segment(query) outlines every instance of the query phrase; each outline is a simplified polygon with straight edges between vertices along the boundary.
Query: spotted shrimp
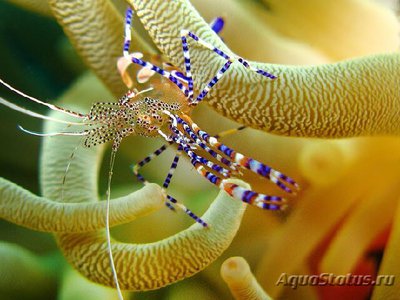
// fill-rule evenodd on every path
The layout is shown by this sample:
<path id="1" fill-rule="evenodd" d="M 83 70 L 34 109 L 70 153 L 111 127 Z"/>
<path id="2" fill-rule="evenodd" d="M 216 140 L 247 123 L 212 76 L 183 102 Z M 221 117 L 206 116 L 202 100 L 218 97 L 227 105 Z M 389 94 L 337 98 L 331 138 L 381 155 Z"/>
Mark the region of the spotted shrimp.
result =
<path id="1" fill-rule="evenodd" d="M 13 109 L 37 118 L 74 125 L 84 125 L 85 129 L 79 131 L 47 133 L 35 133 L 22 128 L 26 132 L 42 136 L 83 136 L 83 147 L 94 147 L 108 142 L 112 143 L 107 191 L 107 201 L 106 230 L 109 249 L 111 244 L 109 225 L 109 212 L 110 188 L 115 157 L 122 140 L 131 135 L 139 135 L 147 137 L 160 137 L 167 142 L 151 154 L 133 166 L 132 171 L 139 180 L 146 183 L 146 179 L 139 173 L 140 168 L 165 151 L 169 145 L 176 145 L 177 151 L 162 187 L 167 189 L 182 154 L 186 155 L 198 173 L 210 182 L 236 199 L 265 210 L 282 210 L 286 204 L 284 197 L 262 194 L 242 187 L 226 180 L 233 177 L 240 177 L 242 170 L 247 169 L 269 180 L 287 193 L 294 193 L 300 186 L 291 178 L 265 164 L 238 152 L 218 140 L 223 134 L 213 136 L 202 130 L 190 117 L 193 110 L 207 95 L 234 63 L 238 63 L 249 70 L 274 81 L 276 76 L 253 66 L 243 58 L 238 56 L 230 56 L 207 42 L 189 30 L 182 30 L 180 36 L 185 66 L 184 72 L 170 64 L 166 63 L 161 67 L 144 59 L 144 54 L 137 52 L 130 54 L 132 10 L 128 7 L 125 20 L 125 35 L 123 47 L 123 55 L 118 62 L 118 67 L 127 85 L 132 85 L 132 81 L 126 70 L 131 65 L 138 65 L 137 81 L 143 83 L 153 76 L 159 76 L 160 80 L 155 82 L 147 89 L 139 91 L 135 89 L 130 90 L 116 102 L 95 102 L 86 114 L 65 109 L 56 105 L 47 103 L 23 93 L 0 79 L 0 83 L 25 98 L 45 106 L 52 110 L 74 117 L 76 122 L 63 121 L 31 111 L 0 98 L 0 103 Z M 189 51 L 189 41 L 196 43 L 226 60 L 212 79 L 195 95 L 194 80 L 191 71 L 191 59 Z M 166 194 L 166 206 L 172 210 L 180 209 L 203 227 L 208 227 L 207 223 L 169 194 Z M 210 27 L 217 33 L 222 29 L 224 23 L 222 19 L 217 18 Z M 121 298 L 117 275 L 115 271 L 111 249 L 109 253 L 115 284 Z"/>

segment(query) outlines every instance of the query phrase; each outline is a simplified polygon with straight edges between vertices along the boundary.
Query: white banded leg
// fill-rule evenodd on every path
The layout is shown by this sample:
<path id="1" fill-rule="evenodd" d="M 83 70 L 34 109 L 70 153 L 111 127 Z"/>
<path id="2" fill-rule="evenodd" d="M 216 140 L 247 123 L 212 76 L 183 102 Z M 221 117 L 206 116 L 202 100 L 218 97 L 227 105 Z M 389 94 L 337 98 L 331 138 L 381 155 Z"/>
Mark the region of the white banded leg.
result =
<path id="1" fill-rule="evenodd" d="M 226 54 L 226 53 L 209 43 L 205 41 L 196 35 L 194 33 L 187 30 L 181 30 L 181 36 L 185 35 L 190 37 L 201 45 L 210 50 L 214 52 L 227 60 L 231 59 L 235 59 L 244 66 L 252 71 L 262 75 L 271 79 L 273 79 L 277 78 L 276 76 L 264 70 L 259 69 L 251 66 L 248 61 L 247 62 L 244 58 L 237 56 L 236 56 L 232 58 Z"/>
<path id="2" fill-rule="evenodd" d="M 166 150 L 167 146 L 167 144 L 165 144 L 163 145 L 152 153 L 131 167 L 132 169 L 132 171 L 139 181 L 143 182 L 145 184 L 149 182 L 139 173 L 139 169 L 141 168 L 148 163 L 154 158 L 158 156 Z"/>
<path id="3" fill-rule="evenodd" d="M 231 57 L 221 50 L 200 38 L 196 35 L 190 31 L 186 30 L 181 30 L 181 37 L 184 56 L 184 62 L 187 75 L 186 75 L 189 79 L 189 92 L 188 97 L 191 104 L 195 105 L 199 102 L 206 96 L 208 92 L 218 81 L 229 68 L 232 62 L 236 60 L 240 63 L 245 67 L 255 72 L 271 79 L 275 79 L 277 77 L 271 74 L 266 71 L 253 67 L 242 57 Z M 192 95 L 193 84 L 191 70 L 189 49 L 187 41 L 187 37 L 191 38 L 196 42 L 227 60 L 227 61 L 224 65 L 199 94 L 195 100 L 193 100 L 193 93 Z"/>
<path id="4" fill-rule="evenodd" d="M 185 206 L 179 202 L 173 197 L 167 194 L 167 200 L 165 204 L 169 209 L 175 211 L 175 206 L 185 212 L 186 214 L 204 227 L 208 227 L 208 224 L 195 214 L 189 209 Z M 154 158 L 158 156 L 166 150 L 168 144 L 164 144 L 159 148 L 151 154 L 132 167 L 133 172 L 138 179 L 139 180 L 144 183 L 149 182 L 139 173 L 139 169 L 148 163 Z M 169 184 L 169 180 L 171 179 L 173 173 L 170 168 L 170 170 L 165 181 L 164 180 L 163 188 L 167 188 Z M 168 177 L 170 179 L 167 181 Z M 174 170 L 177 167 L 175 166 Z M 168 184 L 165 183 L 168 182 Z"/>

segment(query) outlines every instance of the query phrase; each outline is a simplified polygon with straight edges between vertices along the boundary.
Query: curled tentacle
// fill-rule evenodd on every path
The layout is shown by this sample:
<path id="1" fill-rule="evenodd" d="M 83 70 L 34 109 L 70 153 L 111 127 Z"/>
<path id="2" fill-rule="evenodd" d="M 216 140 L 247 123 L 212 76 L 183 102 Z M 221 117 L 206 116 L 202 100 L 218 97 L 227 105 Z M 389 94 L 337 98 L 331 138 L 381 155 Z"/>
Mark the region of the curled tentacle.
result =
<path id="1" fill-rule="evenodd" d="M 253 72 L 243 72 L 241 63 L 233 64 L 228 73 L 222 80 L 225 87 L 214 91 L 206 101 L 220 113 L 247 126 L 278 134 L 292 136 L 327 137 L 346 137 L 366 135 L 400 134 L 400 102 L 399 97 L 400 75 L 400 54 L 395 52 L 356 58 L 336 63 L 312 66 L 297 66 L 262 63 L 252 63 L 256 68 L 269 70 L 279 78 L 275 80 L 264 79 Z M 180 32 L 183 27 L 202 34 L 200 37 L 229 55 L 234 57 L 233 53 L 209 27 L 189 1 L 181 1 L 167 2 L 159 0 L 138 1 L 129 0 L 147 31 L 159 49 L 174 65 L 184 69 L 184 60 L 181 54 L 181 45 Z M 200 84 L 213 76 L 225 60 L 208 49 L 194 46 L 191 50 L 191 60 L 199 62 L 191 73 L 196 80 L 194 89 L 200 89 Z M 393 24 L 399 26 L 393 15 L 386 14 L 387 18 L 393 20 Z M 158 32 L 164 33 L 161 37 Z"/>
<path id="2" fill-rule="evenodd" d="M 156 289 L 193 275 L 203 269 L 222 254 L 233 238 L 239 226 L 245 207 L 239 202 L 233 201 L 225 192 L 222 191 L 206 213 L 201 218 L 210 226 L 206 231 L 201 225 L 195 224 L 183 231 L 161 241 L 148 244 L 129 244 L 117 242 L 112 242 L 112 249 L 116 270 L 119 275 L 119 282 L 122 289 L 141 291 Z M 108 253 L 103 234 L 96 234 L 66 234 L 58 235 L 58 242 L 68 260 L 86 277 L 96 282 L 113 287 L 111 272 L 108 262 Z"/>
<path id="3" fill-rule="evenodd" d="M 273 300 L 262 288 L 255 277 L 251 270 L 249 265 L 246 260 L 242 257 L 231 257 L 224 261 L 224 262 L 221 266 L 220 272 L 223 279 L 228 286 L 233 296 L 237 300 Z"/>
<path id="4" fill-rule="evenodd" d="M 219 196 L 202 219 L 211 227 L 207 231 L 199 224 L 195 224 L 190 228 L 164 240 L 149 244 L 129 244 L 113 242 L 111 246 L 117 272 L 119 276 L 121 288 L 133 290 L 145 290 L 159 288 L 195 274 L 215 260 L 228 246 L 235 235 L 240 223 L 244 210 L 242 203 L 232 200 L 225 192 L 221 192 Z M 99 231 L 94 233 L 76 234 L 57 234 L 56 237 L 60 247 L 69 262 L 84 275 L 92 280 L 106 285 L 113 286 L 113 281 L 109 264 L 108 251 L 104 233 Z M 97 173 L 99 166 L 100 149 L 83 149 L 75 160 L 69 172 L 69 179 L 65 187 L 64 202 L 83 202 L 94 201 L 97 197 Z M 50 199 L 55 199 L 59 194 L 59 184 L 64 174 L 66 162 L 73 147 L 73 139 L 56 138 L 45 138 L 42 152 L 41 167 L 41 182 L 44 196 Z M 47 124 L 47 130 L 53 131 L 55 124 Z M 246 184 L 240 183 L 247 188 Z"/>
<path id="5" fill-rule="evenodd" d="M 34 230 L 50 232 L 87 232 L 101 229 L 105 227 L 105 217 L 106 205 L 105 201 L 100 202 L 78 203 L 58 203 L 42 197 L 37 196 L 5 179 L 0 177 L 0 217 L 11 222 Z M 110 204 L 110 226 L 131 222 L 138 216 L 147 214 L 161 207 L 163 200 L 163 196 L 159 187 L 154 184 L 149 184 L 142 189 L 126 196 L 112 200 Z"/>
<path id="6" fill-rule="evenodd" d="M 89 0 L 81 3 L 61 0 L 51 0 L 49 2 L 52 13 L 63 28 L 69 39 L 83 58 L 85 62 L 108 87 L 115 95 L 119 95 L 123 94 L 126 88 L 121 81 L 120 76 L 115 67 L 115 58 L 120 57 L 121 47 L 120 39 L 123 35 L 123 19 L 115 8 L 112 3 L 106 0 Z M 137 36 L 133 45 L 134 51 L 148 52 L 151 49 L 144 40 Z M 96 24 L 100 26 L 94 26 Z"/>

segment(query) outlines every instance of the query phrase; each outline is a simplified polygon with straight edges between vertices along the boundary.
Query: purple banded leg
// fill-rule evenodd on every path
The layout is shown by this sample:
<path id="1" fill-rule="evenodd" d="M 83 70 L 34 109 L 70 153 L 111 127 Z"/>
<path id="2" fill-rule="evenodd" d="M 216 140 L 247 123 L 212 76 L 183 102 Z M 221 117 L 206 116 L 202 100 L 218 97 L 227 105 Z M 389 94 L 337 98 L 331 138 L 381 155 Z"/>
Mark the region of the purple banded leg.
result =
<path id="1" fill-rule="evenodd" d="M 271 79 L 275 79 L 278 77 L 274 75 L 269 73 L 268 72 L 261 69 L 256 68 L 251 66 L 244 58 L 240 57 L 238 57 L 237 60 L 245 67 L 251 70 L 252 71 L 257 73 L 263 76 L 267 77 Z"/>
<path id="2" fill-rule="evenodd" d="M 198 145 L 216 159 L 232 169 L 232 170 L 236 170 L 237 169 L 237 165 L 231 161 L 220 155 L 220 154 L 213 150 L 204 143 L 202 141 L 194 132 L 188 124 L 183 120 L 177 116 L 173 116 L 176 118 L 178 124 L 181 124 L 183 128 L 185 131 L 194 142 L 194 143 Z"/>
<path id="3" fill-rule="evenodd" d="M 213 163 L 205 158 L 198 155 L 192 151 L 192 149 L 189 145 L 183 138 L 179 138 L 178 136 L 174 136 L 173 141 L 179 145 L 188 156 L 189 158 L 199 162 L 199 163 L 208 168 L 221 174 L 221 175 L 225 177 L 229 177 L 231 172 L 228 170 L 224 168 L 219 165 Z M 171 128 L 177 135 L 181 135 L 183 133 L 181 133 L 175 128 Z"/>
<path id="4" fill-rule="evenodd" d="M 203 227 L 207 227 L 209 225 L 185 206 L 177 201 L 176 199 L 169 195 L 167 195 L 167 199 L 172 203 L 174 204 L 182 210 L 190 217 L 198 223 L 202 225 Z"/>
<path id="5" fill-rule="evenodd" d="M 170 202 L 165 202 L 165 205 L 171 210 L 175 211 L 177 209 L 173 206 L 175 205 L 180 209 L 182 210 L 189 216 L 204 227 L 205 227 L 209 226 L 203 220 L 182 204 L 177 201 L 176 199 L 171 196 L 167 194 L 167 200 Z M 145 183 L 149 182 L 138 172 L 141 167 L 142 167 L 151 161 L 154 157 L 158 156 L 166 150 L 167 146 L 166 144 L 165 144 L 161 146 L 161 147 L 132 167 L 133 172 L 135 175 L 141 182 Z M 168 178 L 169 173 L 166 177 Z M 165 186 L 165 181 L 164 184 Z"/>
<path id="6" fill-rule="evenodd" d="M 293 185 L 296 189 L 300 189 L 298 185 L 294 180 L 289 177 L 254 159 L 243 156 L 243 162 L 242 166 L 263 177 L 267 178 L 283 190 L 289 193 L 294 192 L 288 187 L 284 184 L 287 183 Z M 241 155 L 240 153 L 237 154 Z"/>
<path id="7" fill-rule="evenodd" d="M 193 80 L 191 70 L 190 54 L 188 45 L 187 40 L 187 31 L 183 30 L 181 33 L 181 39 L 184 58 L 185 69 L 186 73 L 185 79 L 187 80 L 189 93 L 188 96 L 189 102 L 192 103 L 193 101 Z M 218 34 L 222 29 L 224 25 L 224 22 L 222 18 L 216 18 L 210 25 L 212 30 L 216 32 Z M 199 101 L 202 99 L 196 99 Z M 203 97 L 205 96 L 204 94 Z"/>
<path id="8" fill-rule="evenodd" d="M 150 155 L 146 157 L 142 160 L 136 164 L 131 167 L 134 174 L 139 181 L 145 184 L 149 183 L 148 182 L 139 172 L 139 169 L 151 161 L 154 157 L 158 156 L 166 150 L 167 146 L 166 144 L 165 144 L 155 151 Z M 167 202 L 165 203 L 168 208 L 172 210 L 176 210 L 175 209 L 170 203 Z"/>
<path id="9" fill-rule="evenodd" d="M 184 57 L 184 61 L 186 73 L 186 77 L 188 78 L 188 99 L 189 103 L 193 105 L 197 105 L 207 94 L 212 87 L 216 84 L 223 75 L 229 68 L 232 62 L 228 56 L 228 60 L 224 65 L 212 79 L 208 83 L 205 87 L 199 94 L 195 100 L 193 100 L 193 81 L 191 71 L 190 56 L 189 49 L 187 41 L 187 36 L 190 36 L 190 32 L 182 29 L 181 34 L 182 45 Z"/>
<path id="10" fill-rule="evenodd" d="M 206 48 L 214 52 L 227 60 L 231 60 L 235 59 L 241 63 L 242 65 L 251 70 L 255 72 L 271 79 L 273 79 L 277 78 L 276 76 L 269 73 L 263 70 L 252 67 L 247 61 L 240 57 L 237 57 L 231 58 L 225 53 L 221 50 L 215 47 L 209 43 L 203 40 L 193 33 L 189 31 L 185 30 L 180 31 L 190 37 L 195 41 L 197 42 Z"/>
<path id="11" fill-rule="evenodd" d="M 174 158 L 167 175 L 164 181 L 163 186 L 164 189 L 167 189 L 171 181 L 173 175 L 177 167 L 182 151 L 182 147 L 180 145 L 177 150 L 177 153 Z"/>
<path id="12" fill-rule="evenodd" d="M 199 137 L 193 132 L 188 124 L 182 120 L 179 116 L 172 114 L 169 112 L 164 112 L 171 118 L 172 124 L 171 130 L 178 136 L 182 134 L 179 130 L 178 128 L 178 124 L 181 124 L 183 128 L 187 134 L 192 140 L 193 143 L 199 146 L 206 151 L 212 156 L 226 165 L 235 169 L 235 167 L 231 166 L 231 162 L 225 158 L 218 154 L 218 153 L 211 149 L 199 139 Z"/>
<path id="13" fill-rule="evenodd" d="M 193 102 L 191 102 L 192 105 L 196 105 L 207 95 L 210 90 L 220 79 L 223 75 L 229 68 L 231 66 L 232 62 L 231 60 L 228 60 L 217 73 L 207 84 L 205 87 L 199 94 Z"/>
<path id="14" fill-rule="evenodd" d="M 285 184 L 293 185 L 297 189 L 299 188 L 297 184 L 294 180 L 264 164 L 254 159 L 247 157 L 242 154 L 237 152 L 225 145 L 219 142 L 215 139 L 216 140 L 211 140 L 211 145 L 213 145 L 220 151 L 231 158 L 233 161 L 242 167 L 247 169 L 269 180 L 283 190 L 288 193 L 293 193 L 292 189 Z"/>
<path id="15" fill-rule="evenodd" d="M 175 210 L 174 204 L 186 213 L 186 214 L 204 227 L 208 226 L 206 222 L 205 222 L 184 205 L 180 203 L 173 197 L 167 194 L 167 199 L 171 202 L 166 202 L 167 207 L 173 210 Z M 179 161 L 179 158 L 181 154 L 182 148 L 183 147 L 179 146 L 177 155 L 174 158 L 166 178 L 164 181 L 163 186 L 164 189 L 167 189 L 170 183 L 170 181 L 176 168 Z"/>
<path id="16" fill-rule="evenodd" d="M 186 75 L 185 76 L 187 80 L 188 88 L 188 97 L 189 103 L 193 102 L 193 81 L 191 71 L 190 55 L 186 36 L 185 35 L 181 35 L 181 39 L 183 52 Z"/>
<path id="17" fill-rule="evenodd" d="M 151 161 L 154 157 L 158 156 L 166 150 L 167 146 L 168 145 L 164 144 L 150 155 L 146 157 L 142 160 L 136 164 L 132 166 L 132 170 L 134 174 L 138 180 L 147 185 L 148 181 L 139 173 L 139 169 Z M 165 202 L 165 204 L 170 210 L 174 211 L 176 210 L 174 206 L 169 202 Z M 168 196 L 167 194 L 167 198 L 168 200 Z"/>
<path id="18" fill-rule="evenodd" d="M 191 103 L 193 99 L 193 82 L 191 73 L 190 58 L 188 46 L 186 36 L 182 36 L 182 44 L 185 62 L 185 66 L 186 74 L 181 77 L 178 75 L 172 74 L 160 68 L 155 66 L 148 62 L 144 62 L 139 58 L 132 59 L 132 62 L 144 67 L 150 70 L 154 71 L 167 78 L 180 88 L 185 95 L 187 95 Z M 131 41 L 131 34 L 132 10 L 129 6 L 126 11 L 125 22 L 125 29 L 123 49 L 123 56 L 129 58 L 133 57 L 129 52 Z M 212 29 L 217 33 L 222 30 L 224 23 L 223 18 L 218 18 L 213 22 Z M 180 79 L 188 83 L 188 91 L 179 80 Z"/>
<path id="19" fill-rule="evenodd" d="M 148 163 L 154 158 L 158 156 L 166 150 L 167 146 L 167 144 L 165 144 L 163 145 L 152 153 L 131 167 L 132 169 L 132 171 L 139 181 L 143 182 L 144 183 L 148 183 L 140 173 L 138 173 L 139 169 L 141 168 Z"/>
<path id="20" fill-rule="evenodd" d="M 132 166 L 132 171 L 133 173 L 139 181 L 145 184 L 149 183 L 148 182 L 143 176 L 143 175 L 139 173 L 139 169 L 150 162 L 154 157 L 158 156 L 162 153 L 167 149 L 167 145 L 165 144 L 149 155 L 136 164 Z M 165 205 L 170 209 L 175 211 L 175 207 L 168 202 L 165 202 Z"/>
<path id="21" fill-rule="evenodd" d="M 131 42 L 131 27 L 132 15 L 132 11 L 131 7 L 128 7 L 126 11 L 125 21 L 125 25 L 123 50 L 123 56 L 125 57 L 129 57 L 129 50 Z"/>
<path id="22" fill-rule="evenodd" d="M 199 94 L 195 100 L 189 97 L 189 103 L 193 105 L 197 105 L 207 94 L 212 87 L 216 84 L 223 75 L 229 68 L 233 61 L 230 57 L 218 49 L 198 37 L 191 32 L 186 30 L 181 30 L 181 35 L 184 51 L 185 67 L 190 69 L 190 59 L 189 50 L 186 37 L 191 37 L 195 41 L 207 48 L 215 52 L 227 60 L 227 61 L 218 72 L 207 84 Z"/>
<path id="23" fill-rule="evenodd" d="M 291 189 L 285 185 L 285 183 L 293 185 L 297 189 L 299 188 L 298 184 L 291 178 L 268 166 L 263 164 L 255 159 L 249 158 L 221 143 L 214 137 L 210 136 L 207 132 L 203 131 L 193 122 L 187 117 L 185 117 L 191 127 L 196 135 L 203 141 L 209 145 L 213 148 L 215 148 L 235 162 L 237 164 L 259 175 L 268 179 L 285 191 L 289 193 L 293 193 Z"/>
<path id="24" fill-rule="evenodd" d="M 286 208 L 286 201 L 284 198 L 277 196 L 272 196 L 258 193 L 244 188 L 238 185 L 222 180 L 219 187 L 224 190 L 230 195 L 236 199 L 240 200 L 244 202 L 258 207 L 267 210 L 282 210 Z"/>
<path id="25" fill-rule="evenodd" d="M 194 159 L 191 159 L 191 162 L 199 174 L 206 178 L 210 182 L 215 185 L 219 188 L 226 191 L 230 195 L 234 198 L 252 205 L 268 210 L 280 210 L 286 208 L 286 201 L 284 198 L 277 196 L 273 196 L 262 194 L 249 190 L 243 188 L 235 184 L 230 183 L 218 176 L 206 170 L 202 164 L 198 161 Z"/>

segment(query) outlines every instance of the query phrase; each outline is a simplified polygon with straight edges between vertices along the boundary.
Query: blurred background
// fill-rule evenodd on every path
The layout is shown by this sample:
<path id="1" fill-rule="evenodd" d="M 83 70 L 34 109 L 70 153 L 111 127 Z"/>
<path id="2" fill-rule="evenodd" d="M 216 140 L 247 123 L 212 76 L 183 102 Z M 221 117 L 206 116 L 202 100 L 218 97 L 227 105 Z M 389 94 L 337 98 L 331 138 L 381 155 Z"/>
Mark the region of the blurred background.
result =
<path id="1" fill-rule="evenodd" d="M 52 17 L 30 11 L 3 0 L 0 5 L 0 78 L 27 94 L 52 103 L 66 91 L 88 70 L 65 35 L 62 29 Z M 193 4 L 208 22 L 217 16 L 225 16 L 227 24 L 222 36 L 232 50 L 248 59 L 275 63 L 298 64 L 314 64 L 332 62 L 343 59 L 378 52 L 379 43 L 374 42 L 370 49 L 346 54 L 339 49 L 328 51 L 329 43 L 318 43 L 293 30 L 278 27 L 280 21 L 274 18 L 276 1 L 258 0 L 205 1 L 195 0 Z M 301 182 L 304 188 L 327 192 L 335 189 L 336 179 L 347 174 L 346 164 L 348 159 L 356 165 L 360 158 L 354 158 L 363 147 L 374 144 L 368 140 L 335 141 L 331 142 L 274 136 L 248 129 L 224 140 L 229 145 L 241 152 L 273 165 Z M 232 245 L 225 254 L 207 269 L 192 278 L 157 291 L 131 294 L 132 299 L 231 299 L 231 295 L 219 275 L 219 267 L 224 260 L 232 255 L 245 257 L 261 282 L 271 280 L 260 268 L 262 260 L 267 266 L 275 254 L 269 254 L 268 250 L 274 239 L 270 238 L 274 233 L 276 240 L 282 244 L 284 230 L 282 226 L 302 199 L 301 194 L 286 212 L 280 213 L 263 212 L 252 207 L 248 208 L 240 230 Z M 24 133 L 17 128 L 18 123 L 29 130 L 42 131 L 42 122 L 3 107 L 0 111 L 1 126 L 0 175 L 39 195 L 38 162 L 41 139 Z M 0 299 L 75 299 L 65 291 L 60 283 L 74 285 L 79 281 L 85 289 L 89 289 L 64 262 L 51 235 L 28 230 L 0 219 L 0 241 L 16 244 L 38 256 L 45 266 L 50 278 L 43 279 L 44 284 L 50 285 L 49 289 L 41 292 L 8 291 L 0 284 Z M 118 227 L 113 233 L 115 238 L 129 242 L 147 242 L 159 240 L 187 227 L 192 221 L 182 214 L 173 214 L 166 209 L 138 220 L 134 223 Z M 217 193 L 217 189 L 196 174 L 187 160 L 179 168 L 169 191 L 198 214 L 204 212 Z M 117 159 L 113 182 L 113 194 L 117 197 L 140 187 L 128 168 L 132 163 L 144 157 L 161 145 L 161 141 L 137 137 L 131 137 L 124 142 Z M 350 213 L 345 211 L 340 215 L 317 245 L 303 255 L 307 260 L 295 268 L 297 272 L 309 273 L 316 272 L 326 247 Z M 195 113 L 194 118 L 203 128 L 211 133 L 239 126 L 233 122 L 225 119 L 203 105 Z M 334 299 L 337 291 L 321 292 L 305 286 L 302 290 L 293 291 L 289 288 L 271 293 L 283 299 Z M 150 181 L 161 183 L 167 171 L 174 153 L 173 148 L 142 171 Z M 390 221 L 387 226 L 370 240 L 378 241 L 379 247 L 367 253 L 373 259 L 367 265 L 359 264 L 369 272 L 376 272 L 389 234 Z M 46 108 L 30 103 L 0 85 L 0 96 L 12 102 L 41 113 L 46 113 Z M 114 101 L 114 97 L 92 76 L 90 82 L 94 88 L 104 90 L 104 98 L 92 101 Z M 354 299 L 366 299 L 371 297 L 372 288 L 347 292 Z M 399 1 L 376 1 L 398 14 Z M 99 186 L 101 192 L 105 192 L 107 163 L 101 171 Z M 247 174 L 247 178 L 257 190 L 266 189 L 263 182 Z M 115 292 L 104 289 L 98 299 L 115 299 Z M 377 144 L 394 145 L 392 149 L 399 149 L 398 141 L 389 139 Z M 305 172 L 301 161 L 308 161 L 307 169 L 317 175 L 311 178 Z M 261 45 L 264 40 L 273 46 L 265 47 L 251 47 L 255 40 Z M 123 12 L 125 6 L 122 2 L 115 2 L 116 6 Z M 237 34 L 239 28 L 246 28 L 247 34 Z M 372 158 L 380 153 L 378 148 Z M 313 1 L 304 1 L 311 6 Z M 340 163 L 344 168 L 335 168 Z M 312 12 L 312 6 L 305 9 Z M 272 247 L 272 253 L 279 251 Z M 139 230 L 145 227 L 149 230 Z"/>

